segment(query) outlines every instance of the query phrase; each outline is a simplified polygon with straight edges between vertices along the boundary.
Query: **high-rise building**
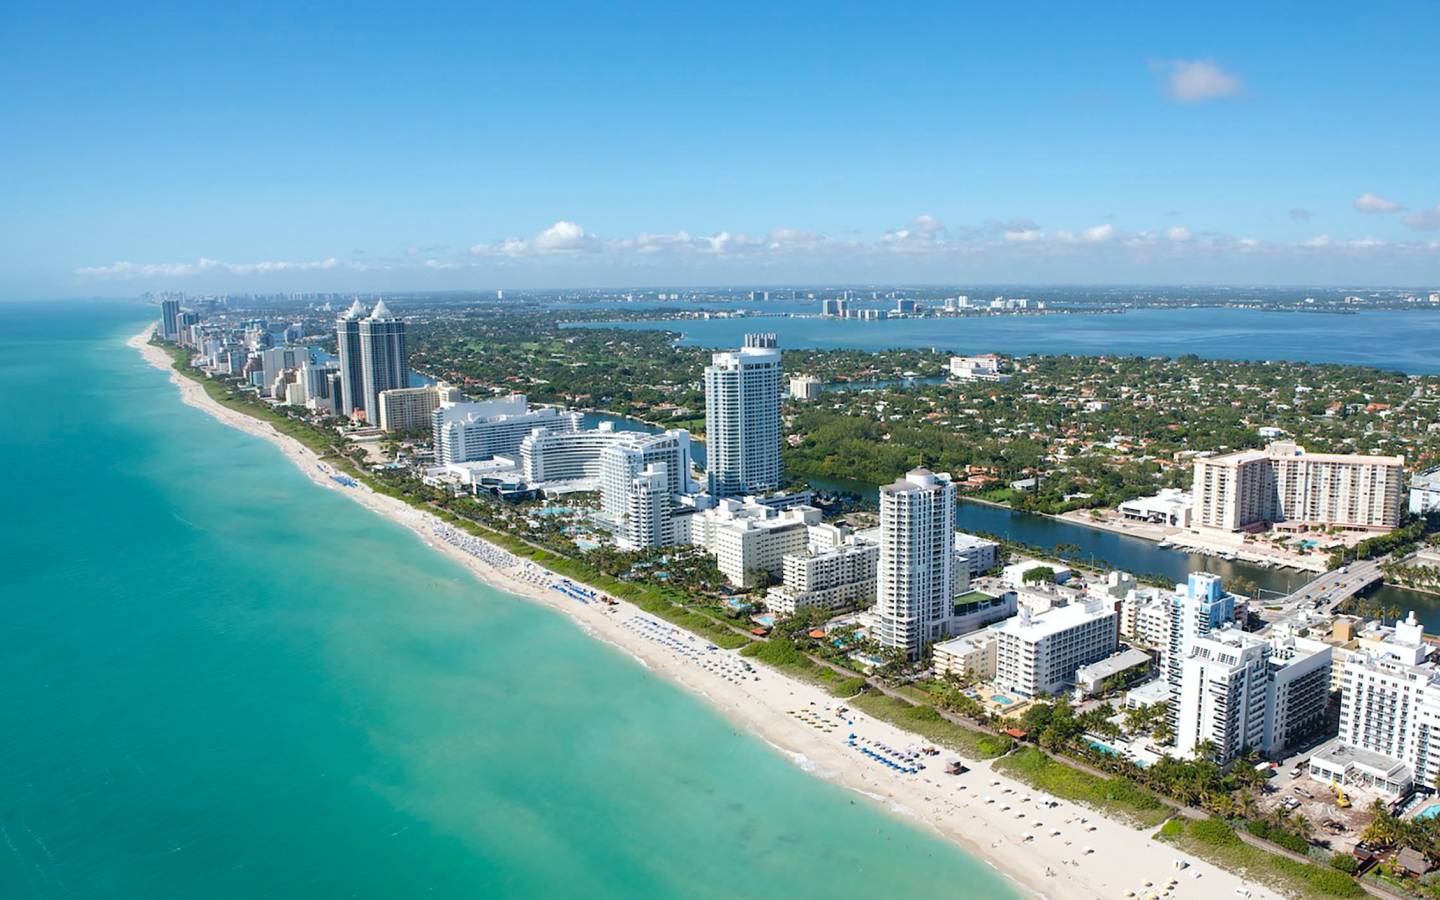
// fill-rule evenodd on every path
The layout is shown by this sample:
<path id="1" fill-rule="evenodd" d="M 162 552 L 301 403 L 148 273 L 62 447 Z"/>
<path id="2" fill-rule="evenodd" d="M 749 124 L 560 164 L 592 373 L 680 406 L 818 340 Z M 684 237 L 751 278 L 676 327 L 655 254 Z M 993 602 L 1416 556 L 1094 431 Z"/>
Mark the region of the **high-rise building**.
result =
<path id="1" fill-rule="evenodd" d="M 786 555 L 805 551 L 810 541 L 810 526 L 820 524 L 820 511 L 812 506 L 800 505 L 781 510 L 748 499 L 724 498 L 713 507 L 698 514 L 691 527 L 692 542 L 703 547 L 716 558 L 717 567 L 734 586 L 754 587 L 765 572 L 777 579 L 782 575 Z"/>
<path id="2" fill-rule="evenodd" d="M 651 463 L 631 478 L 624 491 L 623 500 L 624 507 L 617 524 L 616 540 L 621 549 L 633 550 L 663 547 L 676 543 L 673 526 L 673 497 L 668 488 L 669 477 L 665 463 Z"/>
<path id="3" fill-rule="evenodd" d="M 336 324 L 337 332 L 337 350 L 342 390 L 340 401 L 343 416 L 353 417 L 355 411 L 364 407 L 363 394 L 364 379 L 360 338 L 360 322 L 365 316 L 366 310 L 357 298 L 348 309 L 338 317 Z"/>
<path id="4" fill-rule="evenodd" d="M 876 611 L 879 620 L 875 638 L 883 645 L 903 650 L 911 659 L 920 655 L 925 646 L 946 636 L 954 601 L 954 521 L 956 488 L 947 474 L 938 475 L 917 467 L 900 480 L 879 489 L 881 529 Z"/>
<path id="5" fill-rule="evenodd" d="M 161 301 L 160 335 L 163 339 L 172 341 L 176 340 L 179 334 L 179 322 L 180 304 L 178 300 L 166 299 Z"/>
<path id="6" fill-rule="evenodd" d="M 432 416 L 432 432 L 437 466 L 488 459 L 497 455 L 517 458 L 522 440 L 537 427 L 543 427 L 553 433 L 578 431 L 582 422 L 581 413 L 549 407 L 530 408 L 525 395 L 513 394 L 508 396 L 480 402 L 441 403 Z"/>
<path id="7" fill-rule="evenodd" d="M 464 396 L 459 390 L 448 385 L 442 383 L 414 388 L 397 388 L 381 391 L 379 395 L 379 427 L 385 432 L 405 432 L 432 429 L 433 414 L 443 403 L 464 401 Z"/>
<path id="8" fill-rule="evenodd" d="M 658 434 L 622 432 L 619 439 L 609 443 L 600 450 L 601 515 L 613 523 L 621 521 L 628 507 L 627 495 L 634 479 L 655 463 L 662 465 L 669 494 L 682 495 L 693 492 L 689 463 L 690 445 L 689 433 L 681 428 Z"/>
<path id="9" fill-rule="evenodd" d="M 1264 637 L 1227 627 L 1194 641 L 1183 661 L 1176 746 L 1187 753 L 1206 741 L 1213 747 L 1210 758 L 1223 765 L 1252 751 L 1275 757 L 1323 725 L 1330 684 L 1331 647 L 1321 642 L 1290 636 Z"/>
<path id="10" fill-rule="evenodd" d="M 1375 627 L 1358 637 L 1359 648 L 1349 653 L 1345 660 L 1338 736 L 1311 756 L 1309 774 L 1321 781 L 1344 784 L 1360 784 L 1391 796 L 1404 795 L 1412 785 L 1432 786 L 1440 776 L 1440 666 L 1432 659 L 1433 647 L 1424 640 L 1424 629 L 1412 612 L 1392 628 Z"/>
<path id="11" fill-rule="evenodd" d="M 820 398 L 822 391 L 822 382 L 813 375 L 802 375 L 791 378 L 789 382 L 789 390 L 791 398 L 800 401 L 812 401 Z"/>
<path id="12" fill-rule="evenodd" d="M 372 426 L 379 423 L 379 394 L 386 390 L 409 387 L 409 372 L 405 322 L 391 313 L 384 301 L 380 299 L 369 316 L 360 321 L 359 330 L 362 370 L 362 399 L 366 422 Z"/>
<path id="13" fill-rule="evenodd" d="M 1194 468 L 1192 524 L 1197 527 L 1237 532 L 1278 522 L 1290 522 L 1364 529 L 1390 529 L 1398 526 L 1404 511 L 1404 457 L 1351 454 L 1310 454 L 1292 442 L 1272 442 L 1267 448 L 1196 459 Z"/>
<path id="14" fill-rule="evenodd" d="M 781 354 L 774 334 L 752 334 L 745 337 L 744 346 L 740 350 L 715 353 L 704 371 L 706 402 L 707 481 L 709 493 L 716 498 L 761 493 L 778 489 L 781 481 L 781 436 L 780 403 L 782 387 Z"/>
<path id="15" fill-rule="evenodd" d="M 1037 614 L 1022 606 L 1017 615 L 992 628 L 997 638 L 995 684 L 1023 698 L 1058 694 L 1074 686 L 1077 669 L 1111 656 L 1117 648 L 1117 617 L 1112 605 L 1098 598 L 1089 598 L 1085 602 L 1053 607 Z"/>

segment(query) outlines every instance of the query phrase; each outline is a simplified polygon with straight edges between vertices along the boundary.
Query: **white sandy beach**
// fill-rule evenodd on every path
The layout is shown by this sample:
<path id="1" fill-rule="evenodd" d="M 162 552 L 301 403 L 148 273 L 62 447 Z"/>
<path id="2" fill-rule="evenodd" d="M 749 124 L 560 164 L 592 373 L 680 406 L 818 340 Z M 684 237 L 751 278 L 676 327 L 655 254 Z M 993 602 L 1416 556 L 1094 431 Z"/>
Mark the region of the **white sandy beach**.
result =
<path id="1" fill-rule="evenodd" d="M 624 601 L 615 606 L 582 602 L 549 587 L 558 577 L 469 535 L 460 536 L 437 518 L 361 486 L 347 487 L 329 477 L 332 471 L 312 451 L 259 420 L 227 409 L 209 398 L 200 385 L 174 371 L 168 354 L 149 343 L 151 328 L 127 341 L 154 367 L 169 371 L 184 400 L 231 426 L 272 442 L 319 486 L 341 492 L 365 507 L 405 526 L 492 586 L 562 611 L 592 635 L 622 649 L 654 671 L 700 695 L 739 726 L 759 735 L 809 772 L 869 797 L 892 813 L 919 822 L 997 868 L 1027 893 L 1052 898 L 1122 898 L 1128 890 L 1174 898 L 1234 897 L 1243 889 L 1257 899 L 1280 895 L 1151 839 L 1152 830 L 1138 831 L 1071 802 L 1060 801 L 992 771 L 986 762 L 957 777 L 943 774 L 944 765 L 954 754 L 920 758 L 928 768 L 915 774 L 900 774 L 847 743 L 852 732 L 861 746 L 903 749 L 927 746 L 925 739 L 852 711 L 843 721 L 833 712 L 840 702 L 824 691 L 757 665 L 752 673 L 738 653 L 705 649 L 707 642 L 656 620 Z M 936 896 L 966 896 L 964 885 L 937 885 Z M 1179 880 L 1173 891 L 1164 892 L 1171 878 Z"/>

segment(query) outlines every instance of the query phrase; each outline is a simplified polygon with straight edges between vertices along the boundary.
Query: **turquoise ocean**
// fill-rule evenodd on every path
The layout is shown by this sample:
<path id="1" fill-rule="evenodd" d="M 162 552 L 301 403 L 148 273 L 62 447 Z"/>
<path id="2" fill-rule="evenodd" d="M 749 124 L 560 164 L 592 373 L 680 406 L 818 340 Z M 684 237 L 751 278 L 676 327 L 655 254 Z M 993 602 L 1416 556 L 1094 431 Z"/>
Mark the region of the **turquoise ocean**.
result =
<path id="1" fill-rule="evenodd" d="M 478 583 L 405 530 L 312 483 L 270 444 L 240 433 L 179 402 L 176 387 L 123 344 L 154 312 L 134 303 L 6 303 L 0 337 L 0 440 L 6 482 L 0 544 L 0 898 L 165 898 L 816 897 L 1011 897 L 1015 894 L 984 862 L 812 775 L 627 656 L 588 637 L 565 617 Z"/>

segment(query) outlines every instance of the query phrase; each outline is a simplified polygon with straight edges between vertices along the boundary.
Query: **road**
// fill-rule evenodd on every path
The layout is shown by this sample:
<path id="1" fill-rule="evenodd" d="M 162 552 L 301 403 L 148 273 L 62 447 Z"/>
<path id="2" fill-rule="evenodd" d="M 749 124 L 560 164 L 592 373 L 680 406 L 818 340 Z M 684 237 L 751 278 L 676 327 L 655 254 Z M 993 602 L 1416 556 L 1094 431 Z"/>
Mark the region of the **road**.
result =
<path id="1" fill-rule="evenodd" d="M 1327 614 L 1333 614 L 1343 603 L 1382 579 L 1381 566 L 1385 558 L 1353 562 L 1340 570 L 1330 571 L 1319 576 L 1278 602 L 1290 612 L 1296 608 L 1311 609 Z"/>

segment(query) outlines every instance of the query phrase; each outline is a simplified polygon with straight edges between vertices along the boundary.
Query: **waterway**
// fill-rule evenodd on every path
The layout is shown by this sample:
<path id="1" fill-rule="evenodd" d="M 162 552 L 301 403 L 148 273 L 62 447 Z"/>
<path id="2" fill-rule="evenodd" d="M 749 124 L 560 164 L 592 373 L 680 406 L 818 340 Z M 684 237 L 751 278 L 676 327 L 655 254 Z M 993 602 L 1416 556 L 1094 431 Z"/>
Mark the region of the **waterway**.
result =
<path id="1" fill-rule="evenodd" d="M 1440 310 L 1365 311 L 1354 314 L 1275 312 L 1219 307 L 1171 309 L 1145 308 L 1121 314 L 1017 315 L 884 319 L 869 321 L 829 319 L 816 316 L 774 316 L 588 323 L 583 326 L 676 331 L 683 343 L 709 347 L 740 347 L 745 332 L 775 332 L 783 348 L 855 349 L 932 348 L 947 352 L 968 353 L 1181 356 L 1187 354 L 1216 359 L 1279 360 L 1371 366 L 1415 374 L 1440 374 Z"/>

